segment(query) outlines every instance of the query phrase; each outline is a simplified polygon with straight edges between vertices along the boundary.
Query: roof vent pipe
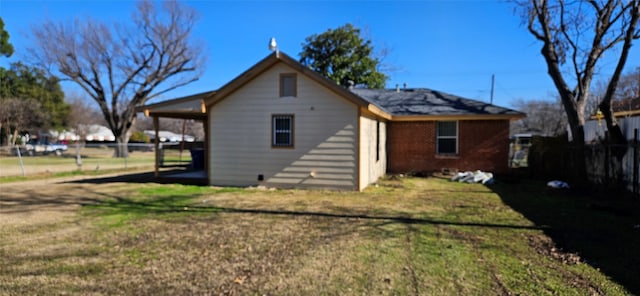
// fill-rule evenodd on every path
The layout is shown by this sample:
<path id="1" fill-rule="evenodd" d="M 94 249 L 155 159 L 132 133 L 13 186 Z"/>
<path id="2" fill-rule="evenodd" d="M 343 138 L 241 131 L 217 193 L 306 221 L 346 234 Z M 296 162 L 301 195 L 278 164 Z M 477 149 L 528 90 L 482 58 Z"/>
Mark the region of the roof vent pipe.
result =
<path id="1" fill-rule="evenodd" d="M 396 84 L 396 92 L 400 92 L 399 84 Z"/>
<path id="2" fill-rule="evenodd" d="M 348 87 L 349 89 L 353 89 L 355 85 L 355 82 L 352 80 L 348 80 Z"/>
<path id="3" fill-rule="evenodd" d="M 276 39 L 273 37 L 272 37 L 269 42 L 268 47 L 270 51 L 275 51 L 277 57 L 279 58 L 279 50 L 277 46 Z"/>

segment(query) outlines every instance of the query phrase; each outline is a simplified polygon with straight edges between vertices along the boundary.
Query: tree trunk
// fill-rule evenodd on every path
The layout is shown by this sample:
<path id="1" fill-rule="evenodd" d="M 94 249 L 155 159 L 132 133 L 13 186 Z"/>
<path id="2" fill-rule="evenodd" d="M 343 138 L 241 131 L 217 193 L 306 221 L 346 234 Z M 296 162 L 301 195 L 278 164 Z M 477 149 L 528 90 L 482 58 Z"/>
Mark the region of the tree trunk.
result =
<path id="1" fill-rule="evenodd" d="M 609 141 L 613 146 L 611 151 L 618 161 L 622 161 L 624 156 L 627 152 L 627 140 L 616 120 L 613 114 L 613 111 L 610 104 L 608 100 L 603 100 L 599 106 L 599 108 L 604 116 L 607 127 L 609 134 Z"/>
<path id="2" fill-rule="evenodd" d="M 586 98 L 581 99 L 576 99 L 570 91 L 560 92 L 563 105 L 571 131 L 572 139 L 569 145 L 567 153 L 568 170 L 566 174 L 568 181 L 573 188 L 587 188 L 588 180 L 586 167 L 585 144 L 585 135 L 584 131 Z M 555 77 L 557 81 L 562 81 L 561 77 Z M 557 87 L 560 89 L 569 89 L 565 87 Z M 561 86 L 563 84 L 556 84 Z"/>
<path id="3" fill-rule="evenodd" d="M 133 112 L 135 106 L 129 106 L 130 109 L 127 109 L 121 117 L 113 121 L 122 123 L 120 125 L 116 124 L 110 124 L 110 127 L 116 139 L 116 145 L 114 153 L 114 157 L 123 158 L 127 158 L 129 150 L 128 149 L 128 143 L 131 135 L 130 132 L 135 123 L 135 112 Z"/>
<path id="4" fill-rule="evenodd" d="M 579 188 L 586 189 L 588 184 L 588 179 L 586 162 L 585 147 L 586 149 L 585 140 L 584 125 L 579 125 L 571 127 L 573 139 L 569 144 L 567 153 L 569 153 L 568 160 L 570 163 L 569 168 L 573 168 L 568 174 L 570 179 L 569 182 L 573 188 Z"/>
<path id="5" fill-rule="evenodd" d="M 18 129 L 16 128 L 13 133 L 13 135 L 12 139 L 11 144 L 10 146 L 14 147 L 16 143 L 19 133 L 18 134 Z"/>
<path id="6" fill-rule="evenodd" d="M 6 144 L 11 147 L 13 147 L 13 145 L 11 145 L 11 131 L 9 126 L 8 125 L 5 129 L 5 134 Z"/>
<path id="7" fill-rule="evenodd" d="M 130 138 L 128 130 L 127 131 L 123 131 L 120 135 L 116 136 L 116 145 L 114 153 L 114 157 L 123 158 L 127 158 L 128 156 L 128 151 L 129 153 L 128 146 L 129 138 Z"/>

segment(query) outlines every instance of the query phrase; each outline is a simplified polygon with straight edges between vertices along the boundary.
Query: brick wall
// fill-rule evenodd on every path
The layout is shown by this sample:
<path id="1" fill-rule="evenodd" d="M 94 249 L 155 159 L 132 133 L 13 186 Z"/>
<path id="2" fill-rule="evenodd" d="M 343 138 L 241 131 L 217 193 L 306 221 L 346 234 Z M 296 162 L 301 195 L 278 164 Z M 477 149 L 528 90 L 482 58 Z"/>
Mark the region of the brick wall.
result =
<path id="1" fill-rule="evenodd" d="M 458 121 L 458 156 L 442 156 L 436 155 L 436 121 L 408 122 L 390 122 L 387 136 L 388 168 L 389 173 L 404 173 L 415 172 L 428 173 L 440 170 L 444 168 L 456 169 L 461 171 L 472 170 L 481 170 L 496 173 L 506 173 L 508 169 L 508 142 L 509 120 L 475 120 L 471 121 Z"/>

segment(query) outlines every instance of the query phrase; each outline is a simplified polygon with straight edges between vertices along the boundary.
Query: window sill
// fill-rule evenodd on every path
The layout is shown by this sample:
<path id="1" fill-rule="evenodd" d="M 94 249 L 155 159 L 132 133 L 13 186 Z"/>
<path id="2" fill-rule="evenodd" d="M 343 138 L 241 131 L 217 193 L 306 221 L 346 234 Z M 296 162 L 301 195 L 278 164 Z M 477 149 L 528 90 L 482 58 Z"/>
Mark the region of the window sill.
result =
<path id="1" fill-rule="evenodd" d="M 455 154 L 436 154 L 435 157 L 437 159 L 458 159 L 460 158 L 459 155 Z"/>

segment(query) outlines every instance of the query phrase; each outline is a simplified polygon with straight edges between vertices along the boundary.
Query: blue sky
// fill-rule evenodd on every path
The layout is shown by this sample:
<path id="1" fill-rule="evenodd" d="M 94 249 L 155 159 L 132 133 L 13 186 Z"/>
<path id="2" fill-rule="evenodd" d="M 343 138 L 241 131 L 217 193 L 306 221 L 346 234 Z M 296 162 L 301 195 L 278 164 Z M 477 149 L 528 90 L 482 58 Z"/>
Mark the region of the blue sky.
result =
<path id="1" fill-rule="evenodd" d="M 207 64 L 200 80 L 167 94 L 164 99 L 217 89 L 269 54 L 267 46 L 270 36 L 277 39 L 279 49 L 297 59 L 304 37 L 349 23 L 361 27 L 376 48 L 386 48 L 391 50 L 383 61 L 394 70 L 388 73 L 387 88 L 407 83 L 409 87 L 425 87 L 483 101 L 490 101 L 491 76 L 495 74 L 494 104 L 511 107 L 515 99 L 550 99 L 554 89 L 539 51 L 541 45 L 526 30 L 512 4 L 499 1 L 351 1 L 228 1 L 199 0 L 186 2 L 200 12 L 201 18 L 194 35 L 206 44 Z M 135 2 L 127 0 L 109 1 L 26 0 L 0 0 L 0 12 L 17 53 L 9 59 L 0 58 L 0 65 L 5 66 L 12 61 L 25 60 L 24 50 L 29 46 L 30 27 L 47 18 L 58 21 L 64 21 L 88 17 L 109 22 L 126 20 L 133 11 Z M 627 70 L 640 66 L 640 50 L 634 48 L 628 61 Z M 606 73 L 613 69 L 613 64 L 604 63 L 601 72 Z M 64 84 L 65 91 L 73 89 L 72 84 Z"/>

